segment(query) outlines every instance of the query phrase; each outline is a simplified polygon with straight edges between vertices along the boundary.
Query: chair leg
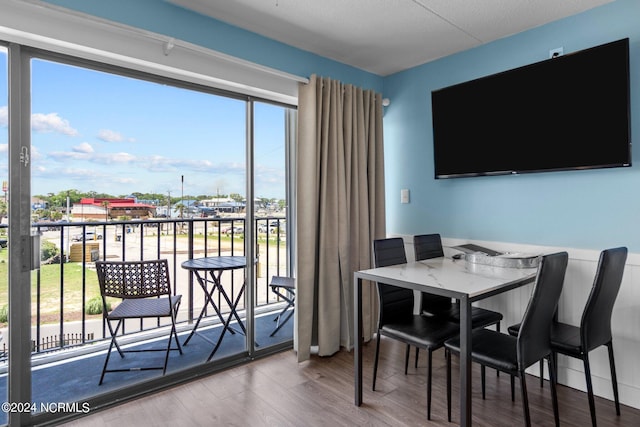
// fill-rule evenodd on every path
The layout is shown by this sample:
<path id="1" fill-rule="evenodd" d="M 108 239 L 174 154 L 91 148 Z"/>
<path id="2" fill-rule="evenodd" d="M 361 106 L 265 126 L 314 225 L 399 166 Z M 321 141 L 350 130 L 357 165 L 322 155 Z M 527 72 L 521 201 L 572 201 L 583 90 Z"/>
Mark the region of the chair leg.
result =
<path id="1" fill-rule="evenodd" d="M 447 414 L 448 422 L 451 422 L 451 352 L 447 350 L 445 351 L 446 363 L 446 376 L 447 398 Z"/>
<path id="2" fill-rule="evenodd" d="M 619 417 L 620 413 L 620 409 L 618 389 L 617 378 L 615 366 L 613 347 L 612 342 L 609 342 L 607 345 L 609 356 L 610 367 L 611 373 L 611 377 L 613 389 L 615 405 L 616 409 L 616 413 Z"/>
<path id="3" fill-rule="evenodd" d="M 101 375 L 99 382 L 100 386 L 103 382 L 104 377 L 107 370 L 107 368 L 111 353 L 115 340 L 115 336 L 112 336 L 112 339 L 108 350 L 106 356 Z"/>
<path id="4" fill-rule="evenodd" d="M 542 388 L 544 384 L 544 359 L 541 359 L 539 363 L 539 368 L 540 380 L 539 378 L 540 383 L 540 387 Z"/>
<path id="5" fill-rule="evenodd" d="M 406 347 L 405 358 L 405 370 L 404 372 L 406 376 L 408 372 L 408 365 L 410 354 L 410 346 L 408 343 Z"/>
<path id="6" fill-rule="evenodd" d="M 521 388 L 522 400 L 523 412 L 525 420 L 525 426 L 530 427 L 531 425 L 530 415 L 528 401 L 528 397 L 526 383 L 526 379 L 524 370 L 519 373 Z"/>
<path id="7" fill-rule="evenodd" d="M 560 423 L 559 418 L 559 412 L 557 394 L 557 376 L 557 367 L 554 359 L 553 354 L 551 354 L 548 361 L 549 365 L 549 371 L 551 390 L 553 408 L 554 414 L 554 418 L 556 427 L 559 427 Z"/>
<path id="8" fill-rule="evenodd" d="M 183 353 L 178 337 L 176 329 L 174 324 L 172 328 L 173 334 L 173 336 L 175 340 L 178 351 L 179 349 L 179 354 L 182 355 Z"/>
<path id="9" fill-rule="evenodd" d="M 99 386 L 103 383 L 104 377 L 107 371 L 107 367 L 113 347 L 115 346 L 121 357 L 124 357 L 124 354 L 120 348 L 116 340 L 116 335 L 123 321 L 124 320 L 119 320 L 115 330 L 115 332 L 108 319 L 107 324 L 109 330 L 111 334 L 111 340 L 108 351 L 107 351 L 103 368 L 99 382 Z"/>
<path id="10" fill-rule="evenodd" d="M 591 377 L 590 369 L 590 365 L 589 361 L 588 354 L 584 354 L 583 360 L 584 366 L 588 397 L 590 411 L 592 422 L 593 427 L 597 426 L 595 406 L 595 402 Z"/>
<path id="11" fill-rule="evenodd" d="M 168 361 L 171 348 L 172 339 L 173 331 L 173 327 L 167 343 L 167 346 L 164 363 L 163 370 L 163 375 L 165 375 L 167 366 L 168 365 Z"/>
<path id="12" fill-rule="evenodd" d="M 416 347 L 415 356 L 415 367 L 417 370 L 418 365 L 419 349 L 420 348 Z"/>
<path id="13" fill-rule="evenodd" d="M 281 315 L 277 315 L 279 316 L 273 320 L 277 320 L 276 328 L 275 328 L 269 336 L 272 337 L 287 323 L 294 313 L 294 310 L 291 310 L 283 321 L 281 321 Z"/>
<path id="14" fill-rule="evenodd" d="M 113 339 L 113 344 L 116 348 L 121 357 L 124 358 L 124 353 L 121 349 L 115 338 L 120 328 L 123 324 L 124 320 L 120 319 L 117 324 L 115 330 L 113 329 L 109 320 L 107 320 L 107 325 L 111 335 Z"/>
<path id="15" fill-rule="evenodd" d="M 427 387 L 427 419 L 430 420 L 431 406 L 431 399 L 432 377 L 432 351 L 429 347 L 428 352 L 428 364 Z"/>
<path id="16" fill-rule="evenodd" d="M 511 375 L 510 381 L 511 391 L 511 399 L 513 403 L 515 400 L 515 388 L 514 379 L 514 375 Z"/>
<path id="17" fill-rule="evenodd" d="M 482 395 L 482 399 L 485 400 L 486 398 L 486 392 L 485 394 L 486 386 L 486 369 L 484 365 L 481 365 L 481 383 Z"/>
<path id="18" fill-rule="evenodd" d="M 496 332 L 501 332 L 500 320 L 496 324 Z M 500 373 L 500 372 L 497 368 L 496 370 L 496 376 L 499 377 Z"/>
<path id="19" fill-rule="evenodd" d="M 172 326 L 167 344 L 167 348 L 165 358 L 163 370 L 163 375 L 165 375 L 168 362 L 169 356 L 171 349 L 172 340 L 174 339 L 177 344 L 177 348 L 182 356 L 182 350 L 178 340 L 177 333 L 175 326 L 175 320 L 172 316 Z"/>
<path id="20" fill-rule="evenodd" d="M 377 334 L 376 348 L 374 360 L 373 376 L 372 391 L 375 391 L 376 380 L 378 363 L 379 355 L 380 339 L 380 335 L 379 330 Z"/>

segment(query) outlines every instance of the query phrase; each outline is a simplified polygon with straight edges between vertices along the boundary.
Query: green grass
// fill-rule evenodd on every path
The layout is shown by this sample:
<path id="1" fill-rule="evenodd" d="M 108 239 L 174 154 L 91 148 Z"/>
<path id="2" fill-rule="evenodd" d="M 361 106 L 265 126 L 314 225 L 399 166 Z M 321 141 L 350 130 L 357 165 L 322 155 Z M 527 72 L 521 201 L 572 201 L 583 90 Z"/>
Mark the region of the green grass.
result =
<path id="1" fill-rule="evenodd" d="M 42 265 L 40 269 L 40 313 L 42 318 L 41 323 L 50 323 L 58 320 L 60 310 L 61 294 L 61 268 L 59 264 Z M 64 306 L 65 320 L 79 320 L 82 312 L 83 297 L 82 293 L 83 273 L 82 263 L 71 262 L 63 265 L 64 276 Z M 0 249 L 0 307 L 8 305 L 8 249 Z M 84 298 L 85 302 L 96 296 L 100 295 L 97 276 L 94 270 L 84 269 L 86 277 L 85 281 L 86 285 Z M 37 273 L 35 270 L 32 274 L 31 287 L 31 299 L 32 315 L 34 322 L 37 309 Z M 266 245 L 269 237 L 270 244 L 274 244 L 275 236 L 260 233 L 257 240 L 259 244 Z M 219 237 L 223 246 L 230 246 L 232 238 L 223 234 Z M 245 234 L 238 234 L 234 236 L 234 245 L 242 244 Z M 178 234 L 178 238 L 187 238 L 187 235 Z M 205 236 L 195 234 L 196 239 Z"/>
<path id="2" fill-rule="evenodd" d="M 61 268 L 58 263 L 53 265 L 42 265 L 40 269 L 40 312 L 43 324 L 57 319 L 60 311 L 61 293 Z M 64 306 L 65 320 L 78 320 L 82 312 L 83 293 L 82 295 L 83 272 L 82 263 L 65 263 L 64 268 Z M 0 253 L 0 307 L 8 305 L 8 273 L 7 250 L 3 249 Z M 85 281 L 86 285 L 84 301 L 87 301 L 93 297 L 100 295 L 97 277 L 95 271 L 84 268 L 86 276 Z M 37 309 L 37 271 L 33 271 L 31 285 L 31 297 L 32 315 L 34 319 Z"/>

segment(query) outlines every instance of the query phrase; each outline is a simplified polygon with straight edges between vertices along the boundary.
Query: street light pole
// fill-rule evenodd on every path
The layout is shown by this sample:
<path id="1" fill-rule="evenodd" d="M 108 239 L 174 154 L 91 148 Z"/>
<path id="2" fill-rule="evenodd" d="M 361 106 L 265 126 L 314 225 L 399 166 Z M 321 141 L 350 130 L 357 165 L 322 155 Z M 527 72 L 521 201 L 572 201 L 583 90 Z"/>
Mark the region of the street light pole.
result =
<path id="1" fill-rule="evenodd" d="M 66 230 L 67 234 L 66 243 L 66 259 L 67 263 L 69 261 L 70 249 L 70 225 L 69 227 L 70 217 L 69 212 L 70 202 L 69 191 L 67 191 L 66 204 L 66 223 L 67 221 Z"/>
<path id="2" fill-rule="evenodd" d="M 171 194 L 169 190 L 166 192 L 168 193 L 167 206 L 167 218 L 171 218 Z"/>

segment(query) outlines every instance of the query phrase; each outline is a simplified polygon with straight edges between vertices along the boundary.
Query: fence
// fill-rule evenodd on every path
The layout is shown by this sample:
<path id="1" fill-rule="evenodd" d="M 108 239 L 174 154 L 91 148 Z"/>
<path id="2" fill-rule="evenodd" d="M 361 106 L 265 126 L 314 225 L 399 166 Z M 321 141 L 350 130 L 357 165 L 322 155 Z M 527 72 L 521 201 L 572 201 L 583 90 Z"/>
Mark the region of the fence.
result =
<path id="1" fill-rule="evenodd" d="M 99 293 L 93 264 L 97 259 L 126 261 L 165 258 L 169 260 L 173 291 L 195 300 L 194 304 L 182 304 L 191 311 L 181 313 L 178 320 L 184 322 L 193 317 L 193 311 L 199 312 L 202 306 L 201 293 L 193 287 L 193 279 L 179 264 L 190 258 L 223 255 L 244 255 L 245 218 L 185 218 L 124 221 L 41 223 L 33 225 L 42 234 L 41 241 L 54 246 L 57 253 L 33 273 L 32 286 L 33 352 L 39 353 L 86 343 L 94 339 L 103 339 L 109 336 L 102 315 L 94 316 L 87 314 L 87 303 Z M 287 276 L 288 256 L 286 233 L 286 219 L 281 217 L 264 217 L 256 220 L 254 224 L 255 246 L 257 250 L 256 283 L 246 285 L 256 287 L 256 307 L 264 306 L 281 301 L 268 287 L 269 278 L 274 275 Z M 230 298 L 234 301 L 244 277 L 244 271 L 239 271 L 240 277 L 233 275 L 227 279 Z M 159 322 L 151 326 L 147 322 L 131 328 L 128 324 L 127 334 L 160 326 Z M 6 304 L 6 295 L 0 295 L 0 307 Z M 0 275 L 0 282 L 8 278 Z"/>

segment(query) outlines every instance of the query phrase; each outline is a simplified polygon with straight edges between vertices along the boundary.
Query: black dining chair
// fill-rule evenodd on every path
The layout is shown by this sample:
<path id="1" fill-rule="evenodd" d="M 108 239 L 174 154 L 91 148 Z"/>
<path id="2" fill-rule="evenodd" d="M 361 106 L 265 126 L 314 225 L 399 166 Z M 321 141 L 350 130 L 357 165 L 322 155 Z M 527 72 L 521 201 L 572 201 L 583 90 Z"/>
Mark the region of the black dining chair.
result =
<path id="1" fill-rule="evenodd" d="M 628 251 L 626 247 L 619 247 L 605 250 L 601 252 L 594 282 L 582 315 L 580 326 L 575 326 L 560 322 L 553 322 L 551 330 L 551 347 L 555 360 L 558 353 L 582 360 L 584 366 L 590 413 L 593 427 L 597 425 L 594 396 L 589 359 L 589 352 L 603 345 L 607 347 L 616 412 L 620 416 L 620 407 L 612 341 L 611 320 L 614 306 L 621 284 Z"/>
<path id="2" fill-rule="evenodd" d="M 554 358 L 557 362 L 558 353 L 583 360 L 592 423 L 596 425 L 595 403 L 591 378 L 588 354 L 591 350 L 604 345 L 608 348 L 611 376 L 615 404 L 616 414 L 620 416 L 620 410 L 617 381 L 612 343 L 611 320 L 614 304 L 620 288 L 628 251 L 626 247 L 620 247 L 605 250 L 601 252 L 593 285 L 583 312 L 580 327 L 557 321 L 557 312 L 551 327 L 551 344 Z M 521 324 L 509 326 L 508 330 L 511 335 L 517 335 Z M 540 360 L 540 386 L 544 384 L 544 362 Z"/>
<path id="3" fill-rule="evenodd" d="M 429 316 L 446 316 L 456 323 L 460 323 L 460 306 L 458 302 L 454 303 L 451 298 L 422 292 L 421 295 L 421 314 Z M 430 234 L 415 235 L 413 238 L 414 252 L 416 261 L 444 257 L 444 252 L 440 235 L 436 233 Z M 498 312 L 478 307 L 472 307 L 472 329 L 482 328 L 496 324 L 496 330 L 500 332 L 500 323 L 503 318 L 502 314 Z M 415 364 L 417 368 L 419 349 L 416 349 Z"/>
<path id="4" fill-rule="evenodd" d="M 517 337 L 487 329 L 480 329 L 472 331 L 472 340 L 471 357 L 474 362 L 497 369 L 520 379 L 524 417 L 526 426 L 531 425 L 527 394 L 525 369 L 544 358 L 549 359 L 552 401 L 555 421 L 555 426 L 559 426 L 559 417 L 556 390 L 556 368 L 552 355 L 550 333 L 551 325 L 561 292 L 568 261 L 568 254 L 564 252 L 543 256 L 539 265 L 533 292 L 525 311 Z M 448 340 L 445 344 L 447 356 L 447 396 L 448 418 L 451 422 L 451 354 L 460 352 L 460 337 Z M 485 391 L 483 383 L 483 397 Z"/>
<path id="5" fill-rule="evenodd" d="M 431 407 L 432 351 L 442 347 L 445 341 L 459 334 L 459 325 L 450 321 L 446 318 L 437 316 L 430 317 L 414 314 L 414 291 L 378 282 L 377 287 L 379 302 L 379 313 L 376 348 L 374 363 L 372 391 L 375 390 L 381 336 L 385 336 L 407 344 L 405 359 L 405 375 L 407 370 L 410 347 L 414 346 L 428 351 L 427 390 L 427 418 L 430 419 Z M 382 267 L 401 264 L 407 264 L 403 238 L 376 239 L 373 243 L 374 262 L 376 267 Z"/>

